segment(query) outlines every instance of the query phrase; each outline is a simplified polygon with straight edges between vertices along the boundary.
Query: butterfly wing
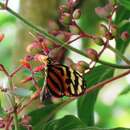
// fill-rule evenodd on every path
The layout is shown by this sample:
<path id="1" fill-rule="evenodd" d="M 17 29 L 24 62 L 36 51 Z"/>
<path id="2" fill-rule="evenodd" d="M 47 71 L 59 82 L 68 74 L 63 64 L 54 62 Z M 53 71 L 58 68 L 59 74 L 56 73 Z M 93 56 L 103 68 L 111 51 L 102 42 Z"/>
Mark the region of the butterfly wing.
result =
<path id="1" fill-rule="evenodd" d="M 47 85 L 50 91 L 53 95 L 57 97 L 68 96 L 79 96 L 83 94 L 85 89 L 84 86 L 84 82 L 82 76 L 76 71 L 64 65 L 58 64 L 54 65 L 48 65 L 48 70 Z"/>
<path id="2" fill-rule="evenodd" d="M 59 98 L 65 96 L 74 97 L 79 96 L 83 94 L 86 88 L 84 88 L 84 81 L 81 75 L 76 71 L 64 65 L 58 64 L 54 64 L 56 65 L 48 65 L 47 68 L 46 73 L 45 80 L 41 94 L 41 101 L 43 101 L 49 97 L 54 97 Z"/>
<path id="3" fill-rule="evenodd" d="M 64 77 L 62 75 L 61 71 L 59 67 L 57 68 L 55 68 L 55 65 L 48 65 L 47 69 L 48 67 L 47 74 L 47 81 L 46 79 L 47 84 L 48 85 L 46 85 L 49 90 L 52 94 L 52 95 L 56 97 L 60 97 L 64 96 L 64 86 L 63 88 L 64 81 Z"/>

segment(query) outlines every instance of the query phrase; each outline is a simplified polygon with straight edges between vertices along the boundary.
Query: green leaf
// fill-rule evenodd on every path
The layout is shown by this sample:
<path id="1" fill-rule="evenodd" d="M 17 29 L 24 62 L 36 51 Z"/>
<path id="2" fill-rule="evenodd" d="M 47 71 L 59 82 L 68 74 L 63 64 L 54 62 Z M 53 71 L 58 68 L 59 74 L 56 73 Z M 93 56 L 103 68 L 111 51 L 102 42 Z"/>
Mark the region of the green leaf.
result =
<path id="1" fill-rule="evenodd" d="M 31 96 L 33 92 L 31 90 L 23 88 L 15 88 L 12 92 L 11 90 L 12 94 L 13 94 L 17 96 L 26 97 Z"/>
<path id="2" fill-rule="evenodd" d="M 94 10 L 95 10 L 95 7 L 99 6 L 99 1 L 97 1 L 87 0 L 87 1 L 85 0 L 82 2 L 81 9 L 82 14 L 80 20 L 80 25 L 83 30 L 83 31 L 87 31 L 89 33 L 93 33 L 97 30 L 94 28 L 97 28 L 98 23 L 100 19 L 96 14 Z M 89 13 L 90 12 L 92 13 Z"/>
<path id="3" fill-rule="evenodd" d="M 126 8 L 126 9 L 130 10 L 130 0 L 118 0 L 120 4 Z"/>
<path id="4" fill-rule="evenodd" d="M 74 116 L 70 115 L 68 115 L 60 119 L 48 122 L 45 126 L 44 130 L 71 130 L 75 128 L 75 129 L 78 128 L 78 129 L 79 130 L 79 128 L 85 128 L 85 124 L 79 119 Z"/>
<path id="5" fill-rule="evenodd" d="M 13 108 L 13 104 L 11 103 L 14 103 L 12 97 L 12 95 L 8 92 L 1 92 L 0 90 L 0 94 L 1 106 L 4 111 L 6 111 L 11 108 Z"/>
<path id="6" fill-rule="evenodd" d="M 100 18 L 96 15 L 95 11 L 94 11 L 97 6 L 101 6 L 99 5 L 100 1 L 86 0 L 80 0 L 82 1 L 81 6 L 81 10 L 82 14 L 80 18 L 80 23 L 79 23 L 82 30 L 85 32 L 92 34 L 96 33 L 97 31 L 98 26 Z M 89 41 L 91 40 L 87 39 L 83 39 L 82 42 L 83 40 L 83 49 L 86 48 L 90 47 L 89 46 Z"/>
<path id="7" fill-rule="evenodd" d="M 99 90 L 99 89 L 96 90 L 84 96 L 80 97 L 77 103 L 78 109 L 78 115 L 81 120 L 88 126 L 90 126 L 94 125 L 94 107 L 96 100 Z M 86 82 L 85 82 L 87 87 L 91 87 L 91 86 L 96 84 L 113 76 L 114 69 L 101 65 L 102 66 L 95 67 L 91 72 L 91 73 L 86 74 L 84 78 Z"/>
<path id="8" fill-rule="evenodd" d="M 56 113 L 62 108 L 66 105 L 72 101 L 70 100 L 66 100 L 58 104 L 53 104 L 42 107 L 44 108 L 38 109 L 28 114 L 31 116 L 31 123 L 33 127 L 33 130 L 39 130 L 43 128 L 47 121 L 48 121 L 52 120 Z"/>
<path id="9" fill-rule="evenodd" d="M 0 102 L 0 117 L 3 117 L 5 114 L 4 109 L 3 111 L 1 104 L 1 100 Z"/>
<path id="10" fill-rule="evenodd" d="M 44 124 L 49 120 L 55 115 L 55 109 L 59 106 L 57 105 L 51 104 L 53 105 L 49 105 L 44 107 L 40 109 L 36 109 L 38 110 L 32 111 L 33 112 L 29 113 L 29 116 L 31 116 L 31 125 L 33 126 L 33 130 L 39 130 L 43 127 L 43 123 Z"/>

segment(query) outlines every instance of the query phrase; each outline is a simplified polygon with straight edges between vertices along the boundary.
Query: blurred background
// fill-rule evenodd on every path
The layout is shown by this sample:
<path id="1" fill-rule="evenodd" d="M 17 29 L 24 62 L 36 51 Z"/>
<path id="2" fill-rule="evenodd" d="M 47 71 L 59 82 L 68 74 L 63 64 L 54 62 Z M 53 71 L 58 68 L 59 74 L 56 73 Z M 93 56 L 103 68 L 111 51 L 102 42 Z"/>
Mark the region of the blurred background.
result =
<path id="1" fill-rule="evenodd" d="M 97 101 L 95 107 L 95 121 L 97 126 L 104 127 L 130 127 L 130 92 L 129 94 L 130 86 L 130 76 L 126 76 L 120 80 L 113 82 L 101 90 L 98 96 Z M 5 36 L 4 40 L 0 44 L 0 64 L 3 64 L 10 72 L 19 64 L 19 60 L 23 58 L 26 53 L 26 46 L 34 39 L 29 33 L 31 30 L 25 25 L 13 16 L 6 11 L 0 10 L 0 32 L 4 34 Z M 47 29 L 47 21 L 50 19 L 57 19 L 57 13 L 56 13 L 58 5 L 65 1 L 63 0 L 9 0 L 9 7 L 18 13 L 35 24 L 39 26 L 43 27 Z M 97 16 L 94 11 L 95 7 L 104 5 L 108 0 L 101 1 L 103 0 L 82 0 L 80 7 L 82 11 L 82 16 L 79 22 L 80 26 L 86 31 L 93 34 L 97 33 L 99 23 L 104 21 Z M 74 101 L 58 112 L 56 118 L 62 117 L 67 114 L 72 114 L 77 115 L 76 106 L 76 101 Z M 110 62 L 115 61 L 115 55 L 111 51 L 107 51 L 102 57 L 102 59 L 106 59 Z M 88 40 L 84 41 L 79 40 L 76 44 L 74 42 L 73 46 L 82 49 L 87 45 L 90 46 L 90 45 Z M 69 55 L 75 62 L 85 58 L 77 56 L 77 54 L 70 52 Z M 7 80 L 0 72 L 0 84 L 6 84 Z M 126 51 L 126 56 L 130 55 L 130 51 L 129 46 Z M 124 71 L 117 70 L 115 74 L 116 75 Z M 97 46 L 90 44 L 94 48 L 99 49 Z M 111 44 L 115 46 L 114 40 Z M 4 2 L 4 0 L 0 0 L 0 1 Z"/>

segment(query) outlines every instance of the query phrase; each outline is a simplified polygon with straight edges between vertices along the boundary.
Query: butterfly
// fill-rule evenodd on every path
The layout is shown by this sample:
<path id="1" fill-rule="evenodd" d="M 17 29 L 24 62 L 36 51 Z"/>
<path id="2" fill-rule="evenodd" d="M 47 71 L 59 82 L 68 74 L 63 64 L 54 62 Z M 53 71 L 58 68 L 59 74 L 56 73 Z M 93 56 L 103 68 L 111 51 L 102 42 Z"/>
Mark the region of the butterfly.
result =
<path id="1" fill-rule="evenodd" d="M 83 77 L 80 73 L 67 66 L 60 64 L 53 64 L 50 62 L 48 62 L 45 72 L 46 72 L 45 75 L 44 83 L 41 94 L 40 98 L 42 102 L 43 101 L 49 97 L 53 97 L 51 96 L 58 98 L 65 96 L 71 97 L 75 97 L 83 95 L 86 89 L 84 86 L 84 82 Z"/>

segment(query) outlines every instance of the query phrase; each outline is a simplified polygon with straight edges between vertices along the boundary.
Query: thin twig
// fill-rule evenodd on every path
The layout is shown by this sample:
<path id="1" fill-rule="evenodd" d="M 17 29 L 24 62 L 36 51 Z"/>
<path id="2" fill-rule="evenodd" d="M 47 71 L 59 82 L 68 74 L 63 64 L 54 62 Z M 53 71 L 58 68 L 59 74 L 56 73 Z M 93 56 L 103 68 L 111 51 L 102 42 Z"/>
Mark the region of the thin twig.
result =
<path id="1" fill-rule="evenodd" d="M 10 95 L 13 97 L 11 97 L 12 101 L 11 99 L 10 101 L 13 107 L 13 118 L 14 122 L 15 130 L 19 130 L 18 121 L 17 113 L 16 110 L 17 108 L 16 107 L 15 96 L 14 95 Z M 10 86 L 10 90 L 14 91 L 13 90 L 14 86 L 13 87 L 12 77 L 8 77 Z"/>
<path id="2" fill-rule="evenodd" d="M 17 67 L 10 75 L 10 77 L 12 77 L 24 67 L 21 65 Z"/>
<path id="3" fill-rule="evenodd" d="M 2 71 L 8 78 L 9 74 L 8 72 L 2 64 L 0 64 L 0 71 Z"/>

